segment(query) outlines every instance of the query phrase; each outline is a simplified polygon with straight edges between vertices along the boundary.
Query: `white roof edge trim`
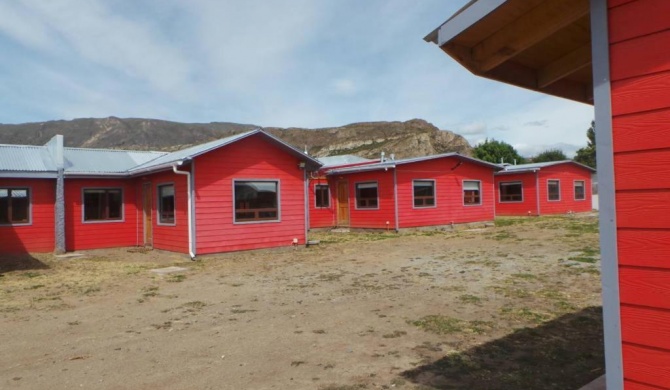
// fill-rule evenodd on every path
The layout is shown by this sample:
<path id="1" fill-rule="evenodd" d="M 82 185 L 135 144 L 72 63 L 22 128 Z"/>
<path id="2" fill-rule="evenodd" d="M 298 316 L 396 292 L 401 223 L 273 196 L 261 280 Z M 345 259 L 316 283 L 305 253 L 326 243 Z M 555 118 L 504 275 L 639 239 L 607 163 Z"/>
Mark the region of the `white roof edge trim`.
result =
<path id="1" fill-rule="evenodd" d="M 437 37 L 437 45 L 441 47 L 442 46 L 493 11 L 506 2 L 506 0 L 480 0 L 475 2 L 451 19 L 444 23 L 438 28 Z"/>

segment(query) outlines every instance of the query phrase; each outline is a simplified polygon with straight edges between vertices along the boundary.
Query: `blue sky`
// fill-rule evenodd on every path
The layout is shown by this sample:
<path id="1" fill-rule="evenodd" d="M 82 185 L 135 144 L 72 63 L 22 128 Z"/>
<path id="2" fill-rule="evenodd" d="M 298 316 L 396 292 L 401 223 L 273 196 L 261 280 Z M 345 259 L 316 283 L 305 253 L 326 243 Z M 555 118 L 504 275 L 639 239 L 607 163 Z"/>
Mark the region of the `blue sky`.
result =
<path id="1" fill-rule="evenodd" d="M 106 116 L 155 118 L 185 122 L 228 121 L 266 126 L 318 128 L 365 121 L 389 121 L 422 118 L 440 127 L 464 135 L 473 145 L 488 137 L 509 142 L 527 156 L 548 148 L 559 147 L 569 155 L 586 144 L 585 132 L 593 118 L 593 107 L 474 77 L 432 44 L 421 39 L 468 1 L 464 0 L 285 0 L 281 1 L 237 0 L 146 0 L 62 0 L 58 1 L 0 2 L 0 124 Z"/>

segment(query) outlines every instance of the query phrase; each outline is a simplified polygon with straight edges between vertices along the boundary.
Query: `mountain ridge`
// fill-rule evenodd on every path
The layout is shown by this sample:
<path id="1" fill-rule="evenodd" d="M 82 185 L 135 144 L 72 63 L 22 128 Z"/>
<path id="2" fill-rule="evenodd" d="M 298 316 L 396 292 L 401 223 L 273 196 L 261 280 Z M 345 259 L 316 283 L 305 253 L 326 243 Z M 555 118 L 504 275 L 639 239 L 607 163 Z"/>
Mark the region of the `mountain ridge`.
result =
<path id="1" fill-rule="evenodd" d="M 106 118 L 82 118 L 18 124 L 0 124 L 0 143 L 11 144 L 43 145 L 56 134 L 63 134 L 66 147 L 172 151 L 262 127 L 254 125 L 229 122 L 185 123 L 157 119 L 135 118 L 120 118 L 111 116 Z M 262 129 L 300 149 L 306 148 L 311 156 L 322 157 L 343 154 L 353 154 L 369 158 L 377 158 L 382 152 L 395 154 L 396 158 L 416 157 L 449 152 L 456 152 L 466 155 L 471 155 L 472 148 L 462 136 L 447 130 L 441 130 L 423 119 L 413 119 L 403 122 L 359 122 L 337 127 L 328 127 L 312 129 L 293 127 L 286 128 L 266 127 Z"/>

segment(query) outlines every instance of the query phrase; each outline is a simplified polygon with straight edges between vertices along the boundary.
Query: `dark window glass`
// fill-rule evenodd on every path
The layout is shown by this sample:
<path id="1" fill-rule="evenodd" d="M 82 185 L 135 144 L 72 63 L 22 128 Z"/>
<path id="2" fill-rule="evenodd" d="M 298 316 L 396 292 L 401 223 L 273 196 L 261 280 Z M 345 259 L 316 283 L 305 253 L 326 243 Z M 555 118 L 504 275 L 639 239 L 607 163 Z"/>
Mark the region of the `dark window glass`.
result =
<path id="1" fill-rule="evenodd" d="M 552 201 L 556 201 L 560 200 L 560 184 L 559 180 L 548 180 L 548 200 Z"/>
<path id="2" fill-rule="evenodd" d="M 122 193 L 121 189 L 84 189 L 84 221 L 106 221 L 121 220 L 123 216 L 122 213 Z"/>
<path id="3" fill-rule="evenodd" d="M 357 208 L 361 209 L 370 208 L 378 208 L 378 183 L 356 183 L 356 196 Z"/>
<path id="4" fill-rule="evenodd" d="M 158 186 L 159 206 L 159 223 L 171 224 L 175 222 L 175 194 L 174 185 L 164 185 Z"/>
<path id="5" fill-rule="evenodd" d="M 522 182 L 508 182 L 499 184 L 500 196 L 500 202 L 518 202 L 522 201 Z"/>
<path id="6" fill-rule="evenodd" d="M 30 221 L 30 201 L 29 190 L 26 188 L 0 188 L 0 224 L 27 223 Z"/>
<path id="7" fill-rule="evenodd" d="M 476 205 L 481 203 L 480 188 L 480 181 L 463 181 L 463 201 L 465 205 Z"/>
<path id="8" fill-rule="evenodd" d="M 417 207 L 429 207 L 435 205 L 435 183 L 432 181 L 417 180 L 413 182 L 414 206 Z"/>
<path id="9" fill-rule="evenodd" d="M 235 222 L 260 221 L 268 221 L 279 220 L 278 195 L 278 182 L 274 181 L 237 181 L 235 184 Z"/>
<path id="10" fill-rule="evenodd" d="M 330 207 L 330 202 L 329 185 L 316 185 L 315 190 L 316 208 L 326 208 Z"/>
<path id="11" fill-rule="evenodd" d="M 583 181 L 575 181 L 574 188 L 574 196 L 575 200 L 584 200 L 585 198 L 585 182 Z"/>

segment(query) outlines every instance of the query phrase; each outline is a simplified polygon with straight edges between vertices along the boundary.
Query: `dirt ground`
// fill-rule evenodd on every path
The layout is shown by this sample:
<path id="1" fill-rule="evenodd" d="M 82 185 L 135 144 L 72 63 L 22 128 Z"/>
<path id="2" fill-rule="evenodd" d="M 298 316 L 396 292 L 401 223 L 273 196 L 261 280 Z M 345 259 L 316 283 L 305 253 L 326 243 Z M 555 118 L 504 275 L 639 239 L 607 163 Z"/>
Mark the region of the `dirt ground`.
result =
<path id="1" fill-rule="evenodd" d="M 393 389 L 576 389 L 603 374 L 597 215 L 561 217 L 499 219 L 494 227 L 455 231 L 312 233 L 321 245 L 296 249 L 287 248 L 209 256 L 193 262 L 178 254 L 132 248 L 85 252 L 85 257 L 57 258 L 50 255 L 34 255 L 29 258 L 0 258 L 0 389 L 319 389 L 324 390 Z M 169 266 L 184 267 L 188 270 L 161 276 L 150 270 Z"/>

